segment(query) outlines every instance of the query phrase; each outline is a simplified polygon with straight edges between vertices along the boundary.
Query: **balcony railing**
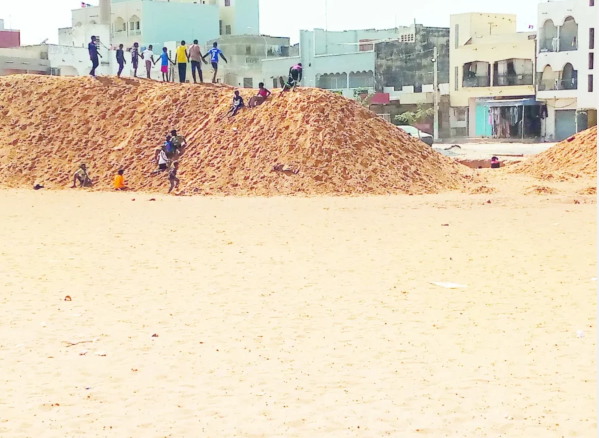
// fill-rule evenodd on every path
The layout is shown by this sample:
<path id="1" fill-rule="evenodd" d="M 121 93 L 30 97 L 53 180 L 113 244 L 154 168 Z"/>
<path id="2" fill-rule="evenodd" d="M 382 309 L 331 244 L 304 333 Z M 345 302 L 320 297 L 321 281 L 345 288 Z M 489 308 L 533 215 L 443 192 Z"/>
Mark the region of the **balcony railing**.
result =
<path id="1" fill-rule="evenodd" d="M 504 75 L 498 75 L 494 77 L 494 86 L 512 86 L 533 85 L 533 74 L 506 74 Z"/>
<path id="2" fill-rule="evenodd" d="M 464 88 L 475 87 L 489 87 L 490 85 L 490 78 L 487 76 L 474 76 L 476 77 L 464 78 L 463 81 L 463 86 Z"/>
<path id="3" fill-rule="evenodd" d="M 541 91 L 564 90 L 577 90 L 577 81 L 574 77 L 573 79 L 561 80 L 541 80 L 539 83 L 538 90 Z"/>

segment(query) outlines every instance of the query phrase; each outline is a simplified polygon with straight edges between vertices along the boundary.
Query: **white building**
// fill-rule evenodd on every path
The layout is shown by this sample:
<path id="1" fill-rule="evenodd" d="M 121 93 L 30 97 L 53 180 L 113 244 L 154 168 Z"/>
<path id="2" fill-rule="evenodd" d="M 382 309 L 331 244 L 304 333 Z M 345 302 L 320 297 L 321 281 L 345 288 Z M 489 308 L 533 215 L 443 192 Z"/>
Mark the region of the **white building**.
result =
<path id="1" fill-rule="evenodd" d="M 263 62 L 263 71 L 269 86 L 277 86 L 279 76 L 287 77 L 290 66 L 301 62 L 303 66 L 303 85 L 331 90 L 350 98 L 355 98 L 355 93 L 365 90 L 369 92 L 374 92 L 375 86 L 375 69 L 376 57 L 374 46 L 377 41 L 398 40 L 404 35 L 413 34 L 413 27 L 402 27 L 386 30 L 357 30 L 334 32 L 317 29 L 310 31 L 300 30 L 299 55 L 286 58 L 278 58 L 268 59 Z"/>
<path id="2" fill-rule="evenodd" d="M 560 141 L 589 126 L 597 125 L 597 76 L 594 72 L 595 42 L 595 29 L 597 21 L 597 13 L 593 0 L 562 0 L 560 1 L 544 1 L 538 5 L 537 72 L 537 98 L 547 104 L 547 117 L 544 124 L 544 138 L 549 141 Z"/>

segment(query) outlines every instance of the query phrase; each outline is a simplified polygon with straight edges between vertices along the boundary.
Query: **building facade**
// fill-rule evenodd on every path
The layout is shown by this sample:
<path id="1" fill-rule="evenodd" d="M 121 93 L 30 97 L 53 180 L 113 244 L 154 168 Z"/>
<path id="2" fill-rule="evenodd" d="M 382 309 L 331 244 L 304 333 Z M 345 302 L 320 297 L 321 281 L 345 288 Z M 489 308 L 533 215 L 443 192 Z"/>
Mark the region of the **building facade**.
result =
<path id="1" fill-rule="evenodd" d="M 210 48 L 213 42 L 217 42 L 219 47 L 223 52 L 228 62 L 219 62 L 219 69 L 217 78 L 219 82 L 229 85 L 247 88 L 257 88 L 260 82 L 264 82 L 267 87 L 274 86 L 272 78 L 267 77 L 263 70 L 264 60 L 287 58 L 299 55 L 299 45 L 291 46 L 289 37 L 274 37 L 266 35 L 224 35 L 206 44 L 206 49 Z"/>
<path id="2" fill-rule="evenodd" d="M 544 1 L 538 5 L 537 71 L 537 98 L 547 105 L 547 116 L 543 125 L 543 138 L 548 141 L 560 141 L 583 129 L 597 124 L 597 76 L 594 72 L 595 42 L 595 28 L 597 21 L 597 13 L 593 1 L 585 0 L 563 0 L 561 1 Z"/>
<path id="3" fill-rule="evenodd" d="M 450 16 L 450 121 L 452 137 L 493 137 L 500 138 L 539 137 L 541 132 L 540 121 L 543 109 L 535 101 L 534 73 L 536 33 L 520 33 L 516 31 L 516 15 L 470 13 Z"/>

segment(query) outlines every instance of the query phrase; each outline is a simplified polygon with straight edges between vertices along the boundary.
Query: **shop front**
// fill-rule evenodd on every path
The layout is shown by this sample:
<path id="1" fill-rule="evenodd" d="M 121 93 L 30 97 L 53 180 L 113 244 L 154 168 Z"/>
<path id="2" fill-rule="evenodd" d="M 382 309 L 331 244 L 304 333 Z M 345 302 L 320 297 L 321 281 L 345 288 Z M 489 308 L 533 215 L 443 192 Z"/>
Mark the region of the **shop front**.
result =
<path id="1" fill-rule="evenodd" d="M 523 99 L 481 99 L 476 101 L 476 136 L 503 139 L 523 139 L 540 138 L 542 134 L 542 120 L 547 117 L 547 108 L 545 104 L 533 98 L 525 98 Z"/>

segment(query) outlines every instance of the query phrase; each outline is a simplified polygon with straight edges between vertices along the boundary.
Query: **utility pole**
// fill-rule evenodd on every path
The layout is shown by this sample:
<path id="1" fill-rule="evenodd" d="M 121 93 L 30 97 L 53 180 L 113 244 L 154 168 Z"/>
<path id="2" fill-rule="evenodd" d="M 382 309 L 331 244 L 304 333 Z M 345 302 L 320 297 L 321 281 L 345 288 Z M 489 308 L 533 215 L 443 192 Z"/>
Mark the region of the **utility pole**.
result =
<path id="1" fill-rule="evenodd" d="M 438 120 L 439 112 L 439 107 L 438 84 L 438 50 L 436 46 L 434 48 L 433 62 L 434 68 L 433 86 L 434 98 L 434 140 L 437 141 L 439 134 L 439 124 Z"/>

